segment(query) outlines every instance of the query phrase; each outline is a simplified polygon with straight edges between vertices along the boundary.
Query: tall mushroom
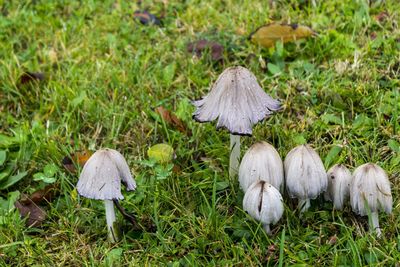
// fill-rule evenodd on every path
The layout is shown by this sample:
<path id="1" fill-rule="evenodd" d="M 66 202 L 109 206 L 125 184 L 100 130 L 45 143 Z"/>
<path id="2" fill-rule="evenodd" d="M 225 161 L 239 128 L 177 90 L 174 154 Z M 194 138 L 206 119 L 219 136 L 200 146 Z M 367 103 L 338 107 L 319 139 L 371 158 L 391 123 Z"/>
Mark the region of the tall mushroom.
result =
<path id="1" fill-rule="evenodd" d="M 324 195 L 325 199 L 333 202 L 334 208 L 338 210 L 342 210 L 346 201 L 348 201 L 350 194 L 350 185 L 352 178 L 350 171 L 342 164 L 336 164 L 328 170 L 327 175 L 328 181 L 328 185 L 327 190 Z"/>
<path id="2" fill-rule="evenodd" d="M 231 152 L 230 159 L 229 176 L 232 177 L 236 175 L 238 170 L 240 153 L 240 136 L 245 135 L 252 136 L 252 126 L 258 122 L 269 116 L 275 111 L 280 109 L 280 102 L 274 99 L 264 92 L 258 83 L 256 77 L 247 69 L 240 66 L 228 68 L 221 74 L 213 85 L 209 93 L 203 98 L 192 103 L 197 107 L 192 117 L 199 122 L 208 122 L 218 119 L 217 128 L 225 127 L 230 133 L 230 146 Z"/>
<path id="3" fill-rule="evenodd" d="M 300 145 L 291 150 L 286 157 L 284 163 L 286 181 L 286 187 L 291 198 L 297 198 L 299 201 L 298 205 L 302 212 L 306 211 L 310 206 L 310 199 L 315 199 L 316 197 L 327 189 L 327 175 L 323 164 L 318 154 L 308 145 Z"/>
<path id="4" fill-rule="evenodd" d="M 114 223 L 116 219 L 114 208 L 113 200 L 118 200 L 123 199 L 123 195 L 121 193 L 121 180 L 125 184 L 128 191 L 136 189 L 136 183 L 131 174 L 130 170 L 124 157 L 116 150 L 106 148 L 96 151 L 89 159 L 84 166 L 79 178 L 77 186 L 77 190 L 80 195 L 90 199 L 103 200 L 105 205 L 107 226 L 109 237 L 112 242 L 116 242 L 118 239 L 117 235 L 114 229 Z"/>
<path id="5" fill-rule="evenodd" d="M 273 146 L 268 143 L 263 141 L 256 143 L 250 147 L 243 157 L 239 169 L 239 180 L 241 188 L 246 192 L 249 186 L 255 181 L 260 180 L 267 182 L 276 188 L 281 191 L 284 178 L 283 167 L 283 163 L 281 159 L 279 154 Z"/>
<path id="6" fill-rule="evenodd" d="M 372 163 L 368 163 L 360 166 L 354 171 L 350 189 L 350 200 L 353 211 L 362 216 L 371 215 L 370 229 L 371 231 L 375 230 L 379 238 L 381 235 L 381 230 L 379 226 L 379 221 L 378 212 L 382 210 L 389 214 L 392 212 L 392 199 L 390 183 L 387 175 L 383 169 L 377 165 Z"/>
<path id="7" fill-rule="evenodd" d="M 282 197 L 279 191 L 274 187 L 270 184 L 264 181 L 257 181 L 252 183 L 246 192 L 243 201 L 243 209 L 250 215 L 254 218 L 262 223 L 265 230 L 267 234 L 271 234 L 270 228 L 270 224 L 274 224 L 279 221 L 283 214 L 284 209 Z"/>

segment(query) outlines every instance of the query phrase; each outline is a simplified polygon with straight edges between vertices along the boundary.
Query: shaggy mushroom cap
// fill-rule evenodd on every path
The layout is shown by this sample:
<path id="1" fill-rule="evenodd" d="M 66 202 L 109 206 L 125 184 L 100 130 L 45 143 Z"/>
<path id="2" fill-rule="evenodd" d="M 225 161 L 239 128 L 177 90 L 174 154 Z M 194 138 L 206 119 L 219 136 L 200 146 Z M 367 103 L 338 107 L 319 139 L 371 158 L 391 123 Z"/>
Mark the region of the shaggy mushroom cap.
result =
<path id="1" fill-rule="evenodd" d="M 350 186 L 352 178 L 350 171 L 342 164 L 336 164 L 328 170 L 327 174 L 328 180 L 328 188 L 325 194 L 325 199 L 332 201 L 335 208 L 341 210 L 346 202 L 349 198 L 350 194 Z"/>
<path id="2" fill-rule="evenodd" d="M 307 199 L 314 199 L 321 193 L 327 190 L 327 175 L 323 164 L 318 154 L 308 145 L 300 145 L 291 150 L 285 158 L 284 165 L 286 181 L 286 185 L 290 198 Z"/>
<path id="3" fill-rule="evenodd" d="M 199 122 L 208 122 L 218 119 L 217 128 L 225 127 L 230 133 L 238 135 L 252 135 L 252 126 L 270 115 L 281 108 L 280 102 L 274 99 L 264 92 L 258 83 L 256 77 L 247 69 L 240 66 L 228 68 L 222 73 L 212 87 L 208 95 L 202 99 L 192 102 L 197 108 L 193 115 L 194 119 Z"/>
<path id="4" fill-rule="evenodd" d="M 284 177 L 283 170 L 283 163 L 280 156 L 276 150 L 273 146 L 266 142 L 258 142 L 251 146 L 249 150 L 245 154 L 241 162 L 239 170 L 239 180 L 241 188 L 245 191 L 248 189 L 251 184 L 259 180 L 267 182 L 276 188 L 281 189 Z"/>
<path id="5" fill-rule="evenodd" d="M 256 181 L 249 187 L 245 194 L 243 201 L 243 208 L 250 216 L 264 224 L 274 224 L 278 222 L 282 216 L 284 209 L 282 197 L 279 191 L 269 183 L 262 181 Z"/>
<path id="6" fill-rule="evenodd" d="M 376 164 L 368 163 L 358 167 L 354 172 L 352 182 L 350 188 L 350 200 L 353 211 L 362 216 L 368 215 L 369 211 L 374 212 L 384 211 L 389 214 L 392 210 L 392 198 L 390 185 L 386 172 Z"/>
<path id="7" fill-rule="evenodd" d="M 102 149 L 95 152 L 89 159 L 84 166 L 78 181 L 77 188 L 78 193 L 86 198 L 104 200 L 123 199 L 121 192 L 121 179 L 124 183 L 128 191 L 136 189 L 136 183 L 132 176 L 129 168 L 125 159 L 118 151 L 111 149 Z"/>

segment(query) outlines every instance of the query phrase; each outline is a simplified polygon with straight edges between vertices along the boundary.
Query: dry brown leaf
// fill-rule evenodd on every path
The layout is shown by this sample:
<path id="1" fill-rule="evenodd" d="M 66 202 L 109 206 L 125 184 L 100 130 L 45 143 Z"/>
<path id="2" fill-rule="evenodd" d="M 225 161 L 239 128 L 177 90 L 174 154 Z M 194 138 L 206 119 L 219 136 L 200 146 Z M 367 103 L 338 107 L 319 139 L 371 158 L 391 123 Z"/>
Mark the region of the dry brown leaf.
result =
<path id="1" fill-rule="evenodd" d="M 42 202 L 51 202 L 58 193 L 58 191 L 57 184 L 51 184 L 49 185 L 48 185 L 44 188 L 36 191 L 29 196 L 25 195 L 22 195 L 20 200 L 19 201 L 21 204 L 26 205 L 32 202 L 36 204 L 40 204 Z"/>
<path id="2" fill-rule="evenodd" d="M 70 172 L 72 173 L 76 173 L 77 172 L 76 165 L 83 167 L 92 154 L 92 152 L 88 151 L 84 150 L 86 151 L 78 152 L 71 154 L 71 157 L 67 156 L 64 157 L 62 161 L 62 165 Z"/>
<path id="3" fill-rule="evenodd" d="M 174 114 L 165 108 L 161 106 L 155 109 L 155 112 L 158 113 L 165 122 L 173 126 L 178 130 L 183 133 L 188 134 L 190 134 L 181 120 Z"/>
<path id="4" fill-rule="evenodd" d="M 389 16 L 388 12 L 384 11 L 375 16 L 375 20 L 382 23 L 383 22 L 384 22 Z"/>
<path id="5" fill-rule="evenodd" d="M 281 41 L 284 43 L 294 41 L 302 38 L 306 38 L 311 36 L 315 36 L 316 34 L 312 29 L 306 26 L 299 25 L 295 24 L 283 24 L 273 23 L 260 27 L 248 37 L 253 42 L 261 45 L 265 47 L 273 47 L 277 41 Z"/>
<path id="6" fill-rule="evenodd" d="M 25 72 L 20 76 L 19 81 L 20 84 L 26 84 L 30 82 L 37 82 L 42 81 L 45 79 L 45 75 L 43 73 L 35 72 Z"/>
<path id="7" fill-rule="evenodd" d="M 16 201 L 14 205 L 19 210 L 21 217 L 25 218 L 28 217 L 26 224 L 29 227 L 34 226 L 32 227 L 37 227 L 41 225 L 42 223 L 46 218 L 46 212 L 39 206 L 32 201 L 26 204 L 22 204 L 20 201 Z"/>
<path id="8" fill-rule="evenodd" d="M 198 41 L 190 43 L 187 46 L 187 51 L 190 53 L 195 53 L 199 58 L 206 51 L 210 51 L 211 56 L 212 60 L 216 61 L 221 60 L 223 59 L 223 55 L 224 47 L 220 44 L 216 42 L 203 39 Z"/>
<path id="9" fill-rule="evenodd" d="M 161 25 L 161 22 L 159 18 L 152 14 L 147 11 L 142 11 L 138 10 L 134 12 L 134 17 L 139 20 L 141 24 L 145 25 L 149 25 L 153 24 L 156 25 Z"/>

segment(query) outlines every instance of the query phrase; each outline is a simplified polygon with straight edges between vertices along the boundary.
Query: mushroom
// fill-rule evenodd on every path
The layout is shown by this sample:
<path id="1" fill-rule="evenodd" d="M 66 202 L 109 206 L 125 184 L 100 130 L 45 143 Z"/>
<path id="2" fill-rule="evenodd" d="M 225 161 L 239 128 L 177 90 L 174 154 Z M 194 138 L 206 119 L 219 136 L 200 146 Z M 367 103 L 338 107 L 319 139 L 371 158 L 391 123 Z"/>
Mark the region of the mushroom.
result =
<path id="1" fill-rule="evenodd" d="M 208 94 L 201 99 L 193 102 L 196 110 L 193 114 L 193 118 L 199 122 L 208 122 L 218 119 L 217 128 L 225 127 L 230 133 L 230 148 L 231 152 L 230 159 L 229 176 L 232 177 L 236 175 L 239 167 L 240 147 L 240 135 L 252 136 L 252 126 L 258 122 L 269 116 L 275 111 L 279 110 L 281 106 L 279 101 L 274 99 L 264 92 L 258 83 L 256 77 L 247 69 L 240 66 L 228 68 L 220 75 Z"/>
<path id="2" fill-rule="evenodd" d="M 77 186 L 77 190 L 80 195 L 90 199 L 103 200 L 105 205 L 107 226 L 110 240 L 113 242 L 117 242 L 118 237 L 114 229 L 114 223 L 116 219 L 114 208 L 113 200 L 123 199 L 123 195 L 121 193 L 121 180 L 125 184 L 128 191 L 136 189 L 136 183 L 131 174 L 130 170 L 124 157 L 116 150 L 106 148 L 97 151 L 91 156 L 82 169 Z"/>
<path id="3" fill-rule="evenodd" d="M 310 199 L 314 199 L 321 193 L 327 190 L 327 176 L 322 161 L 316 152 L 308 145 L 300 145 L 291 150 L 286 157 L 284 163 L 286 182 L 286 187 L 291 198 L 297 198 L 299 201 L 298 205 L 301 211 L 301 213 L 308 210 L 310 206 Z"/>
<path id="4" fill-rule="evenodd" d="M 255 181 L 260 180 L 267 182 L 276 188 L 281 191 L 284 178 L 283 167 L 283 163 L 277 151 L 273 146 L 266 142 L 258 142 L 251 146 L 249 150 L 244 155 L 239 168 L 239 181 L 242 189 L 246 192 L 249 186 Z"/>
<path id="5" fill-rule="evenodd" d="M 328 183 L 327 190 L 324 195 L 325 200 L 332 201 L 334 208 L 338 210 L 342 210 L 346 201 L 349 199 L 350 193 L 350 185 L 352 178 L 350 171 L 342 164 L 336 164 L 328 170 L 327 175 Z"/>
<path id="6" fill-rule="evenodd" d="M 362 216 L 371 215 L 370 230 L 375 230 L 379 238 L 381 235 L 381 230 L 379 226 L 379 221 L 378 212 L 383 210 L 388 214 L 390 214 L 392 210 L 392 200 L 391 189 L 387 174 L 385 172 L 382 168 L 375 164 L 371 163 L 360 165 L 354 172 L 352 181 L 350 187 L 350 200 L 353 211 Z"/>
<path id="7" fill-rule="evenodd" d="M 263 227 L 267 234 L 271 234 L 270 224 L 274 224 L 278 222 L 282 216 L 284 209 L 282 197 L 279 191 L 275 187 L 268 183 L 264 181 L 257 181 L 252 183 L 246 192 L 243 201 L 243 209 L 251 216 L 262 223 Z"/>

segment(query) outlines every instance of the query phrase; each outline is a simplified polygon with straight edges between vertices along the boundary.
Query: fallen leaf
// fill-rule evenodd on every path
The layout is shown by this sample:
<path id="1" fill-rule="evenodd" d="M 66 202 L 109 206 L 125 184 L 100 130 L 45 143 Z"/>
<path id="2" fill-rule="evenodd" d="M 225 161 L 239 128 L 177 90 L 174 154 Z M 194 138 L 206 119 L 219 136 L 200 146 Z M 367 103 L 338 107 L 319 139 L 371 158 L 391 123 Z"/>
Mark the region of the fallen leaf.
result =
<path id="1" fill-rule="evenodd" d="M 333 245 L 337 243 L 338 239 L 336 235 L 332 236 L 331 236 L 328 241 L 328 244 Z"/>
<path id="2" fill-rule="evenodd" d="M 190 53 L 195 53 L 197 57 L 201 57 L 204 52 L 208 51 L 212 54 L 211 55 L 212 60 L 217 61 L 218 61 L 223 59 L 223 55 L 224 47 L 220 44 L 218 42 L 210 41 L 203 39 L 198 41 L 189 43 L 187 46 L 187 51 Z"/>
<path id="3" fill-rule="evenodd" d="M 149 158 L 157 162 L 162 163 L 168 163 L 172 161 L 174 157 L 174 150 L 170 145 L 166 144 L 156 144 L 149 148 L 147 152 Z"/>
<path id="4" fill-rule="evenodd" d="M 138 10 L 134 12 L 134 17 L 139 20 L 139 22 L 143 24 L 144 25 L 148 25 L 152 24 L 157 25 L 161 25 L 161 22 L 159 18 L 152 14 L 147 11 L 142 11 Z"/>
<path id="5" fill-rule="evenodd" d="M 41 225 L 44 220 L 46 219 L 46 212 L 39 206 L 33 202 L 32 201 L 27 204 L 23 204 L 19 201 L 16 201 L 14 205 L 19 211 L 22 218 L 24 218 L 28 217 L 26 223 L 28 227 L 34 226 L 32 227 L 37 227 Z"/>
<path id="6" fill-rule="evenodd" d="M 161 106 L 155 109 L 155 112 L 158 113 L 165 122 L 173 126 L 178 130 L 183 133 L 191 135 L 189 134 L 187 130 L 182 121 L 174 114 L 165 108 Z"/>
<path id="7" fill-rule="evenodd" d="M 22 195 L 20 200 L 19 201 L 21 204 L 26 205 L 33 202 L 33 203 L 38 204 L 42 203 L 43 202 L 51 202 L 54 198 L 59 192 L 57 187 L 56 184 L 50 184 L 52 185 L 47 185 L 45 188 L 37 190 L 29 196 L 25 195 Z"/>
<path id="8" fill-rule="evenodd" d="M 77 172 L 76 165 L 83 167 L 92 154 L 92 152 L 88 151 L 85 150 L 85 151 L 73 153 L 71 156 L 65 156 L 62 161 L 62 165 L 70 172 L 72 173 L 76 173 Z"/>
<path id="9" fill-rule="evenodd" d="M 388 12 L 384 11 L 375 16 L 375 20 L 379 22 L 384 22 L 389 16 Z"/>
<path id="10" fill-rule="evenodd" d="M 42 81 L 45 79 L 45 75 L 43 73 L 35 72 L 25 72 L 20 76 L 19 83 L 22 84 L 26 84 L 30 82 L 36 82 Z"/>
<path id="11" fill-rule="evenodd" d="M 295 24 L 283 24 L 273 23 L 260 27 L 251 34 L 250 34 L 249 38 L 252 42 L 257 43 L 265 47 L 273 47 L 277 41 L 281 41 L 285 43 L 297 40 L 302 38 L 306 38 L 311 36 L 315 36 L 317 34 L 312 29 L 306 26 L 299 25 Z"/>

